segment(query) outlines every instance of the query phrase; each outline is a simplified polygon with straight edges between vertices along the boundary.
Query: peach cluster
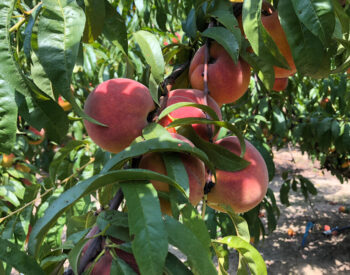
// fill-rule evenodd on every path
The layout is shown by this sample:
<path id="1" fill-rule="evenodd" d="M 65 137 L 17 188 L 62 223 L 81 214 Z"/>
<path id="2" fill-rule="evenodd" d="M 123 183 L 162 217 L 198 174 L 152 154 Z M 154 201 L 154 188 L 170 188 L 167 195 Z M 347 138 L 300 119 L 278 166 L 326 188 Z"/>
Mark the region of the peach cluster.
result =
<path id="1" fill-rule="evenodd" d="M 99 125 L 86 120 L 84 122 L 88 134 L 94 142 L 107 151 L 114 153 L 118 153 L 127 147 L 139 136 L 148 123 L 147 119 L 155 106 L 148 88 L 140 83 L 129 79 L 119 78 L 106 81 L 96 87 L 86 100 L 84 109 L 87 114 L 104 125 Z M 251 70 L 250 65 L 240 58 L 236 63 L 221 45 L 214 41 L 209 44 L 207 59 L 206 55 L 206 46 L 201 47 L 195 54 L 190 64 L 188 77 L 192 88 L 177 89 L 169 91 L 166 97 L 165 108 L 177 103 L 186 102 L 205 105 L 213 109 L 220 120 L 222 119 L 220 109 L 221 105 L 235 102 L 244 95 L 249 86 Z M 240 171 L 232 172 L 216 170 L 217 180 L 207 197 L 208 205 L 220 211 L 225 211 L 227 205 L 239 213 L 248 211 L 260 203 L 266 193 L 268 184 L 268 174 L 266 164 L 257 149 L 246 140 L 246 149 L 244 159 L 250 162 L 250 166 Z M 279 91 L 285 89 L 288 84 L 288 77 L 295 73 L 296 69 L 287 39 L 279 21 L 277 11 L 273 10 L 271 6 L 263 4 L 262 23 L 289 65 L 289 69 L 274 67 L 275 79 L 273 90 Z M 189 199 L 193 205 L 197 205 L 204 196 L 204 188 L 206 181 L 206 169 L 202 161 L 192 156 L 182 154 L 181 159 L 188 175 L 190 188 Z M 191 106 L 183 106 L 171 112 L 160 120 L 159 124 L 166 128 L 173 137 L 194 146 L 191 141 L 178 134 L 176 128 L 167 127 L 173 120 L 184 118 L 213 119 L 201 109 Z M 236 137 L 227 137 L 217 141 L 213 125 L 199 124 L 192 124 L 193 128 L 200 138 L 214 143 L 225 148 L 238 155 L 241 151 L 240 144 Z M 163 174 L 167 174 L 161 153 L 149 153 L 142 156 L 139 167 Z M 169 186 L 161 182 L 152 182 L 157 191 L 169 192 Z M 161 207 L 163 212 L 170 215 L 171 209 L 168 201 L 161 198 Z M 204 91 L 204 74 L 205 60 L 208 60 L 207 69 L 207 81 L 209 94 Z M 241 30 L 244 36 L 242 19 L 238 18 Z"/>

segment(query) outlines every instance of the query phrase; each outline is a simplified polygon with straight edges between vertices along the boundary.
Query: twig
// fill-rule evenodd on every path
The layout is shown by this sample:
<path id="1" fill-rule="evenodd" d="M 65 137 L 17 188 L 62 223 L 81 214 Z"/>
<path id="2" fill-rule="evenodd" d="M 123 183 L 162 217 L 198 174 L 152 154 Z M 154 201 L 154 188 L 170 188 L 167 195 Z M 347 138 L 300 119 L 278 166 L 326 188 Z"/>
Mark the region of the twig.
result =
<path id="1" fill-rule="evenodd" d="M 161 84 L 163 92 L 162 95 L 167 95 L 169 91 L 168 90 L 167 86 L 170 84 L 170 85 L 174 84 L 176 80 L 189 66 L 190 62 L 188 60 L 187 62 L 181 65 L 177 68 L 166 78 L 164 80 Z"/>

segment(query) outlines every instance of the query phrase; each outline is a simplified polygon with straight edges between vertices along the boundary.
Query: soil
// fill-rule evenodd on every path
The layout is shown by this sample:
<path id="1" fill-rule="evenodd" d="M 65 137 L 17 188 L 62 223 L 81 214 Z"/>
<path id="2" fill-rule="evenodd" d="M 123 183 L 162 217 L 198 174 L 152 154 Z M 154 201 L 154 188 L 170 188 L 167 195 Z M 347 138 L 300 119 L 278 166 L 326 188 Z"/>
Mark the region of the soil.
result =
<path id="1" fill-rule="evenodd" d="M 266 262 L 268 274 L 303 274 L 307 275 L 324 274 L 350 274 L 350 228 L 337 235 L 326 236 L 322 233 L 326 224 L 332 228 L 350 226 L 350 214 L 339 213 L 338 208 L 342 206 L 350 207 L 350 182 L 341 184 L 338 179 L 327 171 L 321 170 L 317 162 L 312 162 L 306 155 L 302 155 L 298 149 L 284 149 L 274 153 L 274 159 L 276 167 L 276 175 L 270 186 L 274 193 L 281 212 L 276 229 L 256 246 Z M 310 201 L 306 201 L 301 193 L 290 191 L 289 201 L 291 205 L 287 207 L 281 204 L 279 198 L 279 192 L 282 182 L 282 172 L 287 170 L 299 173 L 313 182 L 318 191 L 318 195 L 310 197 Z M 306 226 L 309 221 L 314 222 L 315 226 L 308 235 L 306 244 L 302 249 L 301 245 Z M 293 237 L 288 236 L 288 229 L 292 229 L 296 233 Z M 230 270 L 230 274 L 235 274 L 234 270 Z"/>

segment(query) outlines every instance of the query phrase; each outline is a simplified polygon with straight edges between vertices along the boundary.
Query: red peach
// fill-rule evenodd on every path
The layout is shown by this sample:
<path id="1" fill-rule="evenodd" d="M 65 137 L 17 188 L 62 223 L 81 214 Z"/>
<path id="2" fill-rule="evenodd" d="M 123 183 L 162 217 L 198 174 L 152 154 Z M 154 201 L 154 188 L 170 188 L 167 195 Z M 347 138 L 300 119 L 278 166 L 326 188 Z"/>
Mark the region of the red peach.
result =
<path id="1" fill-rule="evenodd" d="M 94 142 L 102 148 L 113 153 L 117 153 L 129 146 L 134 139 L 142 134 L 142 130 L 147 124 L 147 116 L 155 107 L 150 93 L 147 87 L 136 81 L 129 79 L 119 78 L 106 81 L 97 86 L 93 92 L 87 98 L 84 109 L 89 116 L 107 126 L 108 127 L 101 126 L 90 122 L 84 119 L 84 123 L 88 134 Z"/>
<path id="2" fill-rule="evenodd" d="M 250 65 L 241 59 L 235 64 L 231 57 L 221 45 L 215 42 L 212 42 L 209 53 L 208 74 L 208 86 L 210 93 L 210 95 L 218 104 L 220 106 L 226 103 L 231 103 L 237 100 L 247 91 L 250 80 Z M 189 76 L 192 88 L 204 90 L 204 80 L 203 78 L 204 66 L 205 46 L 202 46 L 196 53 L 191 62 L 189 72 Z"/>
<path id="3" fill-rule="evenodd" d="M 244 156 L 244 159 L 250 162 L 250 165 L 244 169 L 239 171 L 233 172 L 218 170 L 216 172 L 217 178 L 217 182 L 208 194 L 207 201 L 209 206 L 219 211 L 226 212 L 219 204 L 230 206 L 235 212 L 240 213 L 248 211 L 260 203 L 264 197 L 267 191 L 269 179 L 268 178 L 268 171 L 264 160 L 256 148 L 249 142 L 245 140 L 246 148 L 246 152 Z M 235 154 L 240 155 L 241 149 L 238 138 L 230 136 L 215 142 L 216 144 L 224 147 Z"/>

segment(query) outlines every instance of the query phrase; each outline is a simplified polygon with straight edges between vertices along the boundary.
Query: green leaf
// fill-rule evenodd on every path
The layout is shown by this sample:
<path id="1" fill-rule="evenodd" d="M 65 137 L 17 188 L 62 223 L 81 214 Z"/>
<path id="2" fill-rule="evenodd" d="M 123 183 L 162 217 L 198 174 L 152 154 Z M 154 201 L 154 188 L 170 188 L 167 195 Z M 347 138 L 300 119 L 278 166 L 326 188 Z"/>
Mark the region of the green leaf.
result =
<path id="1" fill-rule="evenodd" d="M 80 255 L 84 247 L 89 240 L 88 238 L 84 238 L 80 240 L 69 253 L 68 257 L 70 266 L 74 272 L 74 274 L 78 274 L 78 270 Z"/>
<path id="2" fill-rule="evenodd" d="M 162 219 L 162 215 L 156 190 L 151 183 L 120 183 L 125 197 L 128 210 L 129 225 L 130 229 L 130 234 L 134 236 L 132 243 L 132 250 L 141 274 L 162 274 L 163 268 L 168 251 L 167 233 Z"/>
<path id="3" fill-rule="evenodd" d="M 142 135 L 146 140 L 151 139 L 157 138 L 163 136 L 163 135 L 169 138 L 171 138 L 171 134 L 163 127 L 160 124 L 156 123 L 149 123 L 142 131 Z"/>
<path id="4" fill-rule="evenodd" d="M 335 118 L 333 121 L 332 119 L 331 128 L 332 136 L 334 139 L 338 138 L 338 137 L 340 133 L 340 128 L 339 123 Z"/>
<path id="5" fill-rule="evenodd" d="M 57 256 L 51 256 L 47 257 L 40 262 L 40 265 L 44 270 L 54 264 L 61 262 L 63 263 L 68 257 L 68 255 L 66 254 L 61 254 Z"/>
<path id="6" fill-rule="evenodd" d="M 14 189 L 10 186 L 6 185 L 1 185 L 0 188 L 0 196 L 4 198 L 4 200 L 9 202 L 15 206 L 16 207 L 18 207 L 20 204 L 20 202 L 15 194 L 11 189 Z"/>
<path id="7" fill-rule="evenodd" d="M 216 169 L 227 171 L 232 171 L 232 172 L 241 170 L 248 166 L 249 162 L 235 154 L 223 147 L 206 141 L 199 137 L 195 132 L 192 127 L 183 127 L 178 130 L 179 134 L 183 135 L 191 140 L 195 145 L 197 147 L 204 151 L 207 155 L 210 160 L 214 165 Z"/>
<path id="8" fill-rule="evenodd" d="M 323 42 L 324 48 L 328 46 L 331 40 L 334 31 L 335 25 L 335 18 L 331 1 L 329 0 L 292 0 L 293 7 L 299 19 L 305 26 L 311 32 Z"/>
<path id="9" fill-rule="evenodd" d="M 105 231 L 105 234 L 121 240 L 126 242 L 130 242 L 131 241 L 129 235 L 128 218 L 127 213 L 121 212 L 114 210 L 109 210 L 105 211 L 104 211 L 98 215 L 97 220 L 97 224 L 101 231 Z"/>
<path id="10" fill-rule="evenodd" d="M 144 15 L 143 14 L 145 10 L 145 6 L 146 7 L 144 4 L 144 0 L 135 0 L 134 2 L 136 7 L 140 14 L 140 15 Z"/>
<path id="11" fill-rule="evenodd" d="M 110 171 L 114 166 L 119 166 L 134 157 L 142 155 L 149 152 L 177 152 L 188 153 L 202 160 L 209 168 L 213 168 L 213 166 L 205 153 L 197 148 L 191 146 L 187 143 L 177 139 L 165 135 L 159 137 L 133 144 L 119 153 L 112 157 L 105 165 L 102 172 Z"/>
<path id="12" fill-rule="evenodd" d="M 53 99 L 55 98 L 51 82 L 48 77 L 38 59 L 37 55 L 33 52 L 31 55 L 32 64 L 31 65 L 31 76 L 35 85 L 36 85 L 48 96 Z"/>
<path id="13" fill-rule="evenodd" d="M 104 1 L 98 0 L 84 0 L 85 5 L 85 9 L 86 19 L 84 32 L 83 37 L 83 42 L 86 43 L 93 43 L 99 36 L 102 32 L 104 24 L 105 14 L 105 8 Z"/>
<path id="14" fill-rule="evenodd" d="M 193 39 L 195 38 L 197 33 L 196 16 L 196 12 L 194 8 L 192 9 L 191 9 L 187 17 L 185 22 L 182 23 L 182 27 L 184 31 L 189 37 Z"/>
<path id="15" fill-rule="evenodd" d="M 32 119 L 36 120 L 40 120 L 43 125 L 46 131 L 45 133 L 47 138 L 58 143 L 65 137 L 68 131 L 69 123 L 68 119 L 63 109 L 59 106 L 57 102 L 51 99 L 47 100 L 44 100 L 33 98 L 36 105 L 35 110 L 31 113 Z"/>
<path id="16" fill-rule="evenodd" d="M 273 124 L 274 132 L 281 137 L 284 137 L 287 133 L 287 129 L 286 120 L 284 114 L 279 108 L 278 106 L 273 106 Z"/>
<path id="17" fill-rule="evenodd" d="M 332 2 L 335 13 L 339 19 L 339 20 L 341 24 L 343 34 L 344 33 L 349 33 L 350 25 L 350 19 L 345 10 L 341 5 L 339 1 L 340 0 L 332 0 Z"/>
<path id="18" fill-rule="evenodd" d="M 165 5 L 164 6 L 161 0 L 155 0 L 155 5 L 157 6 L 156 13 L 156 21 L 158 25 L 159 29 L 160 29 L 165 32 L 167 31 L 166 26 L 167 17 L 167 13 Z M 164 3 L 166 3 L 165 1 Z"/>
<path id="19" fill-rule="evenodd" d="M 258 72 L 258 75 L 262 82 L 265 86 L 267 90 L 272 90 L 275 79 L 274 70 L 272 65 L 268 63 L 260 57 L 254 54 L 247 52 L 246 48 L 249 47 L 245 42 L 247 41 L 243 41 L 243 45 L 242 49 L 240 53 L 242 58 L 247 62 L 248 62 L 255 72 Z"/>
<path id="20" fill-rule="evenodd" d="M 292 52 L 293 57 L 298 73 L 314 77 L 320 77 L 328 75 L 330 69 L 329 58 L 326 54 L 325 50 L 320 39 L 311 33 L 299 20 L 292 4 L 292 0 L 286 0 L 279 3 L 278 8 L 280 22 L 284 30 Z"/>
<path id="21" fill-rule="evenodd" d="M 52 202 L 45 212 L 44 216 L 37 221 L 32 230 L 28 245 L 28 250 L 31 255 L 37 257 L 40 250 L 40 246 L 47 232 L 64 212 L 75 204 L 82 197 L 102 187 L 117 181 L 136 180 L 157 180 L 171 185 L 181 189 L 178 184 L 168 177 L 148 170 L 138 169 L 130 169 L 126 170 L 119 170 L 106 173 L 102 173 L 80 182 L 60 195 L 54 202 Z"/>
<path id="22" fill-rule="evenodd" d="M 308 179 L 302 176 L 297 177 L 299 178 L 300 182 L 305 184 L 308 192 L 313 195 L 317 195 L 317 190 L 312 182 Z"/>
<path id="23" fill-rule="evenodd" d="M 220 245 L 215 243 L 212 243 L 212 246 L 215 252 L 216 256 L 218 260 L 218 264 L 220 269 L 219 272 L 220 275 L 228 275 L 227 271 L 229 267 L 229 253 L 227 249 Z M 239 274 L 239 270 L 237 271 L 238 273 L 236 274 Z"/>
<path id="24" fill-rule="evenodd" d="M 262 0 L 253 0 L 249 1 L 243 1 L 242 18 L 243 28 L 246 36 L 252 47 L 254 51 L 261 59 L 265 60 L 269 64 L 278 66 L 284 68 L 288 68 L 288 64 L 287 62 L 270 36 L 263 26 L 261 20 L 261 10 Z"/>
<path id="25" fill-rule="evenodd" d="M 332 118 L 328 117 L 320 121 L 317 126 L 317 134 L 321 139 L 326 132 L 331 130 L 332 120 Z"/>
<path id="26" fill-rule="evenodd" d="M 71 92 L 70 85 L 73 71 L 78 53 L 80 40 L 83 34 L 85 23 L 85 14 L 75 1 L 61 0 L 43 0 L 43 11 L 40 17 L 38 28 L 38 56 L 39 60 L 50 80 L 53 86 L 53 90 L 56 98 L 60 94 L 71 103 L 74 110 L 78 115 L 92 122 L 100 124 L 85 114 L 75 101 L 73 94 Z"/>
<path id="27" fill-rule="evenodd" d="M 49 171 L 50 177 L 53 183 L 54 182 L 55 182 L 58 169 L 63 160 L 69 155 L 72 150 L 76 150 L 86 145 L 86 142 L 74 140 L 73 140 L 69 142 L 64 146 L 65 147 L 60 148 L 58 152 L 55 154 L 53 159 L 50 164 Z"/>
<path id="28" fill-rule="evenodd" d="M 231 123 L 224 121 L 216 121 L 204 118 L 194 118 L 190 117 L 190 118 L 177 119 L 168 125 L 166 126 L 169 127 L 173 127 L 185 125 L 188 129 L 189 125 L 196 124 L 211 124 L 218 127 L 223 127 L 229 130 L 238 137 L 240 143 L 241 149 L 241 157 L 243 157 L 245 153 L 246 148 L 244 140 L 242 133 L 238 130 L 238 128 Z"/>
<path id="29" fill-rule="evenodd" d="M 265 263 L 262 257 L 256 249 L 246 241 L 241 238 L 237 236 L 228 236 L 220 240 L 214 240 L 214 242 L 228 245 L 231 249 L 232 248 L 236 249 L 243 258 L 244 263 L 249 266 L 250 274 L 262 275 L 267 274 L 267 271 Z"/>
<path id="30" fill-rule="evenodd" d="M 202 34 L 204 36 L 213 39 L 223 46 L 225 49 L 229 54 L 235 63 L 239 62 L 238 61 L 239 54 L 240 50 L 240 42 L 234 34 L 230 31 L 229 30 L 222 27 L 214 27 L 206 29 Z"/>
<path id="31" fill-rule="evenodd" d="M 189 180 L 187 172 L 180 156 L 178 153 L 170 153 L 166 152 L 161 154 L 162 159 L 166 168 L 167 175 L 181 185 L 184 189 L 186 193 L 187 200 L 174 188 L 170 187 L 168 197 L 169 197 L 172 215 L 177 218 L 179 217 L 179 204 L 189 203 L 188 199 L 190 192 Z"/>
<path id="32" fill-rule="evenodd" d="M 210 247 L 211 241 L 206 225 L 200 214 L 199 214 L 191 204 L 188 204 L 180 210 L 182 215 L 182 220 L 184 225 L 189 228 L 202 244 L 205 247 Z"/>
<path id="33" fill-rule="evenodd" d="M 236 18 L 233 13 L 232 5 L 227 1 L 226 0 L 220 1 L 215 1 L 216 6 L 214 7 L 212 11 L 209 11 L 209 14 L 222 24 L 229 30 L 234 34 L 240 45 L 241 39 L 241 32 Z"/>
<path id="34" fill-rule="evenodd" d="M 170 275 L 180 275 L 178 274 L 185 275 L 189 275 L 193 274 L 182 261 L 177 258 L 176 256 L 171 253 L 168 253 L 165 264 L 164 270 L 165 274 Z"/>
<path id="35" fill-rule="evenodd" d="M 150 74 L 149 81 L 149 90 L 151 95 L 154 102 L 159 106 L 158 93 L 158 85 L 155 79 L 154 78 L 153 74 Z"/>
<path id="36" fill-rule="evenodd" d="M 271 182 L 275 175 L 275 165 L 274 163 L 272 154 L 271 149 L 266 143 L 263 143 L 257 139 L 252 139 L 254 140 L 249 140 L 259 152 L 262 156 L 263 157 L 267 167 L 269 176 L 269 182 L 270 180 Z"/>
<path id="37" fill-rule="evenodd" d="M 12 16 L 17 0 L 3 0 L 0 4 L 0 75 L 2 75 L 13 89 L 15 89 L 19 92 L 24 95 L 30 95 L 30 92 L 28 88 L 22 71 L 16 59 L 12 50 L 12 44 L 11 35 L 9 31 L 11 24 Z"/>
<path id="38" fill-rule="evenodd" d="M 282 185 L 280 189 L 280 197 L 281 203 L 287 205 L 285 206 L 289 206 L 290 205 L 288 197 L 290 189 L 290 181 L 285 181 Z"/>
<path id="39" fill-rule="evenodd" d="M 237 214 L 229 207 L 225 207 L 225 208 L 227 211 L 227 213 L 232 221 L 235 227 L 237 236 L 238 236 L 247 242 L 251 241 L 250 240 L 250 235 L 248 225 L 245 219 Z"/>
<path id="40" fill-rule="evenodd" d="M 106 10 L 105 15 L 105 19 L 103 29 L 103 33 L 106 37 L 109 40 L 116 46 L 126 54 L 128 53 L 128 45 L 127 32 L 124 19 L 110 3 L 106 0 L 104 0 Z M 100 1 L 102 0 L 98 0 L 96 1 Z"/>
<path id="41" fill-rule="evenodd" d="M 212 262 L 210 254 L 209 248 L 204 246 L 192 232 L 192 231 L 182 224 L 176 220 L 168 216 L 165 216 L 165 226 L 168 233 L 168 237 L 169 243 L 181 250 L 187 257 L 190 266 L 194 274 L 209 275 L 213 274 L 217 274 L 216 269 Z"/>
<path id="42" fill-rule="evenodd" d="M 141 51 L 147 63 L 150 65 L 152 74 L 157 83 L 160 83 L 163 79 L 165 68 L 164 58 L 163 57 L 161 48 L 159 44 L 158 40 L 155 35 L 149 32 L 141 30 L 135 33 L 134 37 L 141 49 Z"/>
<path id="43" fill-rule="evenodd" d="M 28 60 L 29 59 L 31 58 L 32 38 L 33 29 L 35 25 L 37 19 L 42 7 L 42 3 L 39 4 L 33 8 L 32 13 L 27 17 L 29 17 L 27 25 L 24 32 L 23 52 L 24 52 Z"/>
<path id="44" fill-rule="evenodd" d="M 0 257 L 1 261 L 6 263 L 11 266 L 12 266 L 18 271 L 24 274 L 29 275 L 38 275 L 45 274 L 44 272 L 33 258 L 29 256 L 18 248 L 16 245 L 8 241 L 9 240 L 0 239 Z"/>
<path id="45" fill-rule="evenodd" d="M 180 102 L 171 105 L 165 108 L 161 113 L 158 118 L 158 122 L 160 120 L 171 113 L 173 111 L 182 107 L 194 107 L 200 109 L 205 112 L 214 120 L 219 120 L 219 118 L 216 112 L 210 107 L 206 105 L 188 102 Z"/>
<path id="46" fill-rule="evenodd" d="M 162 156 L 166 168 L 167 174 L 167 175 L 173 179 L 185 190 L 187 197 L 189 196 L 190 187 L 189 186 L 189 180 L 186 169 L 185 168 L 180 156 L 175 153 L 170 153 L 166 152 L 168 153 L 163 153 Z"/>
<path id="47" fill-rule="evenodd" d="M 17 120 L 17 106 L 15 100 L 15 92 L 4 80 L 0 78 L 0 152 L 9 154 L 13 148 L 16 140 Z"/>
<path id="48" fill-rule="evenodd" d="M 348 124 L 345 124 L 344 128 L 344 132 L 342 136 L 342 140 L 344 148 L 347 148 L 347 149 L 347 153 L 350 147 L 350 123 L 346 123 Z"/>
<path id="49" fill-rule="evenodd" d="M 121 258 L 117 257 L 112 259 L 111 269 L 110 274 L 127 275 L 136 275 L 137 273 L 125 262 L 121 259 Z"/>

